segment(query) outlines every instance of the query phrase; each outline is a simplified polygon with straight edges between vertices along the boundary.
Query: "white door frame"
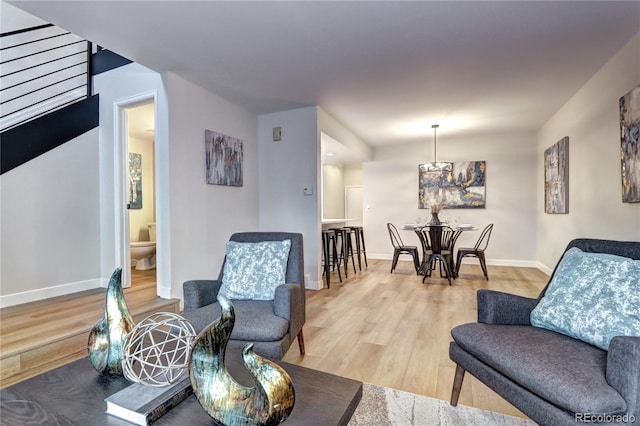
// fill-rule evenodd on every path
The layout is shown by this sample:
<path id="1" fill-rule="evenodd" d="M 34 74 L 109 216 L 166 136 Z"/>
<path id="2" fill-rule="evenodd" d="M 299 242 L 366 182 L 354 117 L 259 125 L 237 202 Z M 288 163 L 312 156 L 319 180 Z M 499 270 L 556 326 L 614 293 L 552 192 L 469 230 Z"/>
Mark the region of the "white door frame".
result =
<path id="1" fill-rule="evenodd" d="M 128 155 L 128 127 L 126 109 L 154 102 L 154 116 L 157 118 L 157 94 L 154 90 L 140 94 L 114 102 L 114 118 L 115 152 L 114 165 L 114 223 L 115 238 L 114 243 L 116 265 L 122 265 L 122 274 L 121 281 L 123 287 L 130 287 L 131 283 L 130 235 L 129 228 L 129 213 L 127 208 L 128 196 L 126 188 L 128 183 L 127 173 Z M 157 232 L 156 249 L 159 243 L 158 238 L 159 232 Z"/>

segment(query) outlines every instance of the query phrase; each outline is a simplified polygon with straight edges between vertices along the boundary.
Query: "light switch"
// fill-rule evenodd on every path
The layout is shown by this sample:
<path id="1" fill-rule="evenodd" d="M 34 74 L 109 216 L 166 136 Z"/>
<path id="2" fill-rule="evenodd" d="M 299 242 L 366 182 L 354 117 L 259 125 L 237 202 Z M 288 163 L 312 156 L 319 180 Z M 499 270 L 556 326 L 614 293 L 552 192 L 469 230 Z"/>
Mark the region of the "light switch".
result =
<path id="1" fill-rule="evenodd" d="M 274 127 L 273 130 L 273 141 L 281 141 L 282 135 L 281 127 Z"/>
<path id="2" fill-rule="evenodd" d="M 309 187 L 304 187 L 303 189 L 303 193 L 305 196 L 309 196 L 313 195 L 313 189 Z"/>

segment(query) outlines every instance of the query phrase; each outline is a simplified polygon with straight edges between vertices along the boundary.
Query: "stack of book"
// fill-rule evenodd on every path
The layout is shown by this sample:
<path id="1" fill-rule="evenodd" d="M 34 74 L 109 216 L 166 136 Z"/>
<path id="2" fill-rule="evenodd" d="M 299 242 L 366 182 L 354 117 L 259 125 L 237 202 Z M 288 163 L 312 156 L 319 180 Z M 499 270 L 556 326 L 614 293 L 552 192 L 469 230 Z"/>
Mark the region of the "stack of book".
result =
<path id="1" fill-rule="evenodd" d="M 120 418 L 135 424 L 143 426 L 147 426 L 156 420 L 185 399 L 192 393 L 192 387 L 188 373 L 186 376 L 171 385 L 160 387 L 156 387 L 145 385 L 141 383 L 135 383 L 106 398 L 107 406 L 106 413 Z"/>

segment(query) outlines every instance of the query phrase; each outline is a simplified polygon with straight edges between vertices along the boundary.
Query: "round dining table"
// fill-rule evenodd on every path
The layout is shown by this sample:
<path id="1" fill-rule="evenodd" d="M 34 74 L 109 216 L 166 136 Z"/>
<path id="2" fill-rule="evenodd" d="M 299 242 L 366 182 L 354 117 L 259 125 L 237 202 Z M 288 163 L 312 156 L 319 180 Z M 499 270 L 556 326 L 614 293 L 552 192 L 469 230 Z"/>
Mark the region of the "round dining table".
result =
<path id="1" fill-rule="evenodd" d="M 455 260 L 455 245 L 462 232 L 469 231 L 475 231 L 479 229 L 472 225 L 464 225 L 453 227 L 445 222 L 438 224 L 414 225 L 409 224 L 403 225 L 402 229 L 408 231 L 415 231 L 422 246 L 423 254 L 419 272 L 422 274 L 426 273 L 428 253 L 430 249 L 430 245 L 427 241 L 423 232 L 427 229 L 429 236 L 429 241 L 441 241 L 443 227 L 450 227 L 455 232 L 448 240 L 446 247 L 439 247 L 439 249 L 451 251 L 451 261 L 449 266 L 452 278 L 457 278 Z"/>

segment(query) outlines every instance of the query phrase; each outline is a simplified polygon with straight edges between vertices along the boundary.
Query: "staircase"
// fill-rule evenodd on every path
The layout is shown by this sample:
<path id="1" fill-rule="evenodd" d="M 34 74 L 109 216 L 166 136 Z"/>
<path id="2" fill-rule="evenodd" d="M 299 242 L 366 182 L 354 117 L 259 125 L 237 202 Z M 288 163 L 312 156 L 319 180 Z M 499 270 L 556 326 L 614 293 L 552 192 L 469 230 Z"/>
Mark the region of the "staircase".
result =
<path id="1" fill-rule="evenodd" d="M 132 62 L 127 59 L 100 47 L 94 48 L 92 43 L 51 24 L 37 26 L 0 34 L 0 175 L 75 138 L 99 125 L 99 96 L 92 93 L 92 76 Z"/>
<path id="2" fill-rule="evenodd" d="M 3 174 L 74 139 L 99 125 L 99 95 L 92 93 L 92 76 L 129 63 L 129 60 L 99 47 L 51 24 L 0 34 L 0 173 Z M 105 288 L 98 288 L 90 290 L 0 309 L 0 387 L 4 387 L 87 355 L 87 336 L 94 324 L 103 314 Z M 179 312 L 179 300 L 157 298 L 155 278 L 152 283 L 125 290 L 131 314 L 136 322 L 157 311 Z"/>
<path id="3" fill-rule="evenodd" d="M 100 288 L 72 294 L 0 309 L 0 389 L 70 362 L 87 356 L 88 335 L 95 323 L 103 317 L 106 289 Z M 161 299 L 156 296 L 156 286 L 154 280 L 124 289 L 128 308 L 136 323 L 156 312 L 164 312 L 179 313 L 179 299 Z"/>

